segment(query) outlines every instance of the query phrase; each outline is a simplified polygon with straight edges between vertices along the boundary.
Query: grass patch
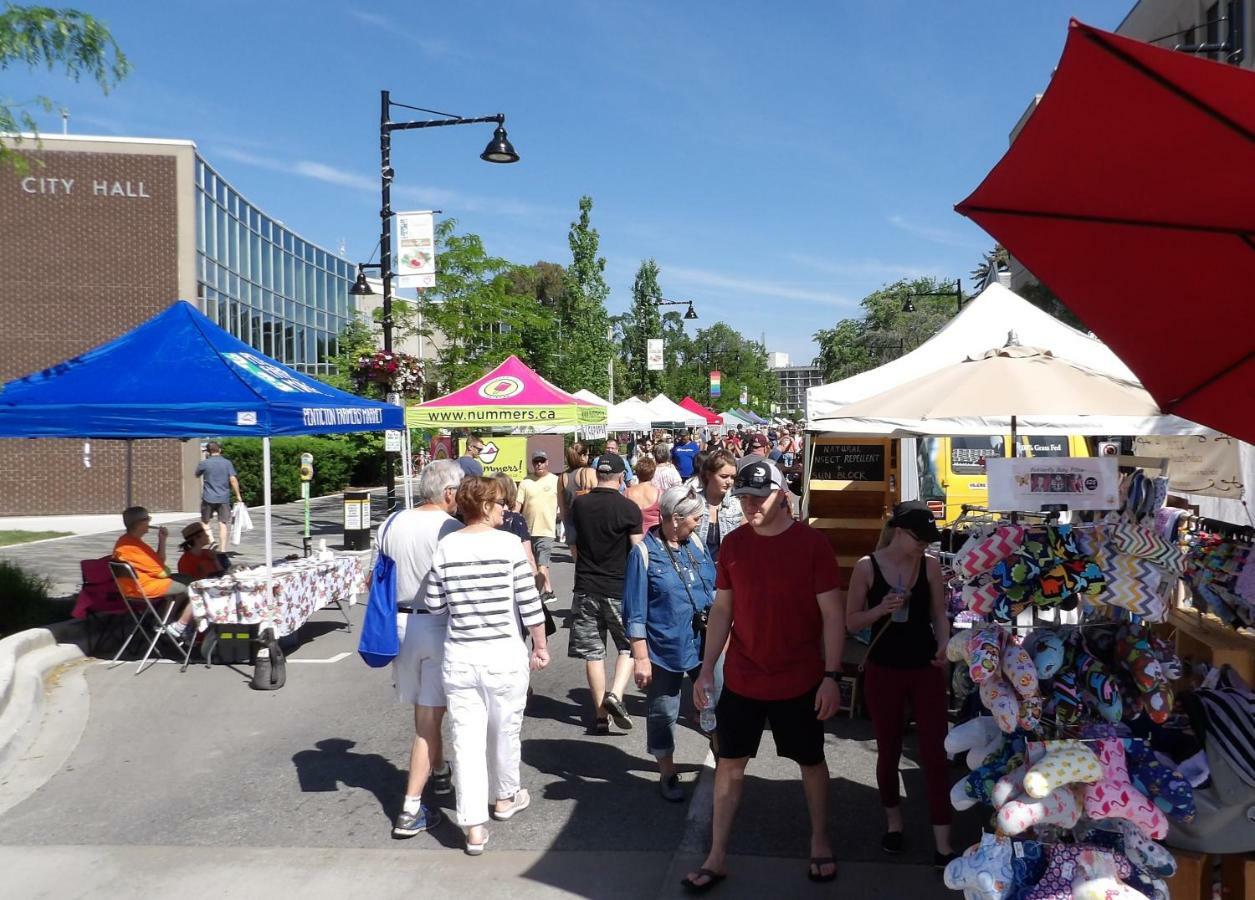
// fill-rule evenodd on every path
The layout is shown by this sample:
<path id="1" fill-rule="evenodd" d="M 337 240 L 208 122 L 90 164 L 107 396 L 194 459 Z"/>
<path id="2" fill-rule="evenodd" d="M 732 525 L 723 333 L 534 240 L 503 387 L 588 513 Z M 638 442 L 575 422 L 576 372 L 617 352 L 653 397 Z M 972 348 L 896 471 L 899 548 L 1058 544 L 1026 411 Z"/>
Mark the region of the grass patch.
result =
<path id="1" fill-rule="evenodd" d="M 8 561 L 0 561 L 0 635 L 11 634 L 26 628 L 41 626 L 56 621 L 59 617 L 49 598 L 50 585 L 47 579 L 28 572 Z"/>
<path id="2" fill-rule="evenodd" d="M 40 540 L 66 536 L 70 536 L 73 532 L 53 531 L 0 530 L 0 547 Z"/>

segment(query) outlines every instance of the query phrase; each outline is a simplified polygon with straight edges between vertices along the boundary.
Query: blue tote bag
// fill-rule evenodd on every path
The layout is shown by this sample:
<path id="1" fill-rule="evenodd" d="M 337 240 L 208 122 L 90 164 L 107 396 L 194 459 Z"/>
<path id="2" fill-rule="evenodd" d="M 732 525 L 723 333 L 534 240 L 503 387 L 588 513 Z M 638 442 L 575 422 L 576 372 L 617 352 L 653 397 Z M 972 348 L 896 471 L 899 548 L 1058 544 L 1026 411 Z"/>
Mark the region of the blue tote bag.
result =
<path id="1" fill-rule="evenodd" d="M 358 647 L 359 654 L 368 666 L 375 668 L 386 666 L 393 661 L 398 654 L 396 568 L 395 561 L 382 550 L 385 535 L 396 515 L 385 521 L 379 535 L 377 556 L 370 578 L 368 599 Z"/>

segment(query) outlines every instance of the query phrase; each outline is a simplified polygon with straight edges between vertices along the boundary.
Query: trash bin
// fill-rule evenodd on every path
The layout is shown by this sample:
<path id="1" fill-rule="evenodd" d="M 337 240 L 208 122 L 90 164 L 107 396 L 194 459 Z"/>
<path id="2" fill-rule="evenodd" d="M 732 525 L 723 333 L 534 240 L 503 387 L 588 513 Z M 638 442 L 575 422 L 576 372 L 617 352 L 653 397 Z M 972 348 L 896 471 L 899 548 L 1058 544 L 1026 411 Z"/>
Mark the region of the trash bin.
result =
<path id="1" fill-rule="evenodd" d="M 344 549 L 354 551 L 370 549 L 371 513 L 371 496 L 369 491 L 348 489 L 343 493 L 343 511 Z"/>

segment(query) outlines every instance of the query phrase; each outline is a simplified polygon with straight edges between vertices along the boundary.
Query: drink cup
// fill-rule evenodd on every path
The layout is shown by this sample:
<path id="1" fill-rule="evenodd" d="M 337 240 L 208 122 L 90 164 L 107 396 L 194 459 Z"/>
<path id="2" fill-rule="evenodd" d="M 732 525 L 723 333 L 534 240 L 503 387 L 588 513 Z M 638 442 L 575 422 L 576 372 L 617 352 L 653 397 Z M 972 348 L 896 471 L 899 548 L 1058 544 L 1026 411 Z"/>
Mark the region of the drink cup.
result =
<path id="1" fill-rule="evenodd" d="M 903 605 L 891 613 L 891 621 L 895 623 L 905 623 L 909 621 L 909 599 L 904 592 L 899 589 L 889 596 L 901 597 L 904 601 Z"/>

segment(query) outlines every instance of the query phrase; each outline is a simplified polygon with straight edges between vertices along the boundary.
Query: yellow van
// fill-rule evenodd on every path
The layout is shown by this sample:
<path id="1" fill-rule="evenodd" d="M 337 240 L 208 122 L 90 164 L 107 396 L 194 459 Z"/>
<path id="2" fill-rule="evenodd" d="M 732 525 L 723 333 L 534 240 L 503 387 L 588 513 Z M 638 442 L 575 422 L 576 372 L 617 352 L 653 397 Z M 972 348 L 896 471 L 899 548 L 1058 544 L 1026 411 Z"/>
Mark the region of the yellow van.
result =
<path id="1" fill-rule="evenodd" d="M 987 506 L 988 494 L 984 460 L 990 456 L 999 457 L 1008 456 L 1009 435 L 996 436 L 958 436 L 923 438 L 917 440 L 917 463 L 920 486 L 920 499 L 926 502 L 937 518 L 939 525 L 949 524 L 961 514 L 963 504 Z M 1021 454 L 1036 457 L 1088 457 L 1092 455 L 1086 437 L 1077 435 L 1059 436 L 1020 435 Z"/>

